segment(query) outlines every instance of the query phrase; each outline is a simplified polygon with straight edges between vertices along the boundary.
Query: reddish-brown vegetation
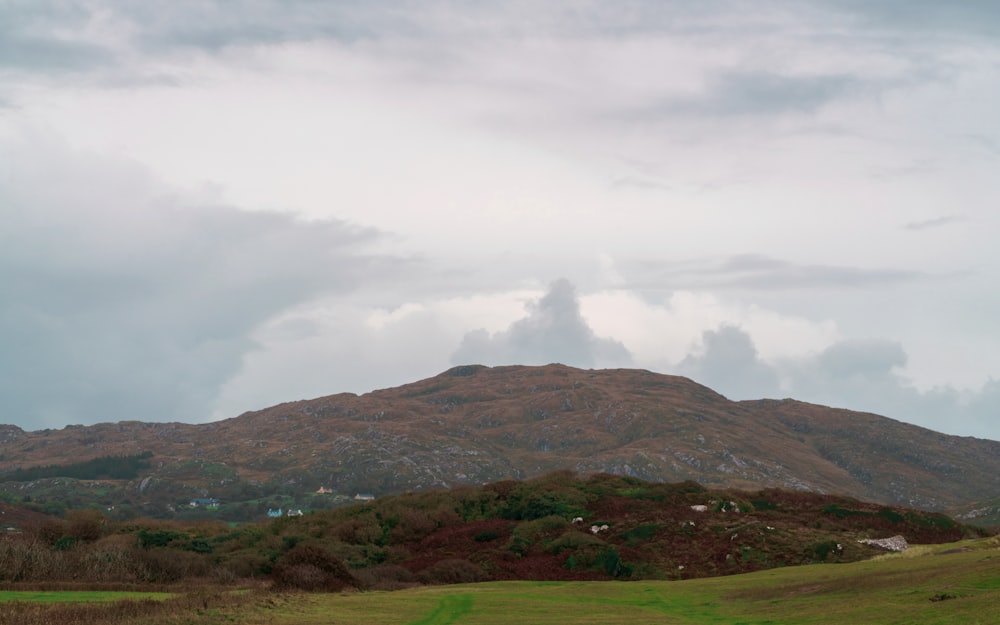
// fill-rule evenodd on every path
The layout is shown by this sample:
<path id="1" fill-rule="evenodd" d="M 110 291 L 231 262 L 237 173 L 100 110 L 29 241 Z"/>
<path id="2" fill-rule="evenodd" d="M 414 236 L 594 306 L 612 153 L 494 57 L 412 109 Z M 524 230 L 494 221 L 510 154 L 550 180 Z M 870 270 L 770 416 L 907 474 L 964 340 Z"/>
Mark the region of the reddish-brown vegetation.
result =
<path id="1" fill-rule="evenodd" d="M 232 528 L 225 525 L 146 521 L 112 524 L 93 511 L 80 511 L 0 541 L 0 583 L 171 584 L 199 579 L 221 584 L 252 578 L 269 580 L 279 589 L 336 591 L 348 588 L 399 588 L 418 583 L 431 584 L 523 579 L 528 580 L 669 579 L 730 574 L 813 562 L 858 560 L 880 551 L 859 541 L 901 534 L 911 542 L 943 542 L 983 534 L 983 530 L 963 526 L 943 515 L 862 502 L 848 498 L 773 489 L 752 492 L 708 490 L 693 482 L 666 484 L 604 474 L 581 478 L 565 470 L 523 482 L 509 481 L 482 486 L 389 497 L 345 508 Z"/>

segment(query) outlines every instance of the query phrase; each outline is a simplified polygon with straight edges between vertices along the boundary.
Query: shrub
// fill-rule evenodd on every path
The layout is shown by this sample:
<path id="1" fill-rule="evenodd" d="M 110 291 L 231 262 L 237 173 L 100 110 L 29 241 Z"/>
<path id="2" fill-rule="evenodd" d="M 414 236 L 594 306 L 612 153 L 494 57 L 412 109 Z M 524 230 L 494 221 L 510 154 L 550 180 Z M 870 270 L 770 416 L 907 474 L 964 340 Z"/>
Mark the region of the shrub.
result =
<path id="1" fill-rule="evenodd" d="M 561 516 L 553 515 L 548 516 L 529 521 L 522 522 L 515 527 L 513 531 L 514 536 L 521 538 L 530 542 L 535 542 L 541 537 L 546 534 L 551 534 L 559 530 L 563 530 L 570 526 L 570 522 Z"/>
<path id="2" fill-rule="evenodd" d="M 609 546 L 599 554 L 597 559 L 596 566 L 602 569 L 609 575 L 613 577 L 626 577 L 631 575 L 631 568 L 622 561 L 618 552 L 611 546 Z"/>
<path id="3" fill-rule="evenodd" d="M 892 523 L 896 524 L 904 521 L 904 516 L 892 508 L 881 508 L 876 515 Z"/>
<path id="4" fill-rule="evenodd" d="M 371 567 L 357 570 L 355 576 L 363 587 L 375 590 L 396 590 L 417 585 L 417 577 L 408 569 L 398 564 L 382 564 Z"/>
<path id="5" fill-rule="evenodd" d="M 638 543 L 650 540 L 654 537 L 660 528 L 659 524 L 644 524 L 620 534 L 620 538 L 624 540 L 629 546 L 633 546 Z"/>
<path id="6" fill-rule="evenodd" d="M 79 556 L 77 563 L 77 578 L 97 582 L 119 582 L 132 583 L 142 581 L 149 578 L 145 565 L 136 557 L 135 549 L 129 537 L 119 536 L 111 536 L 83 549 Z"/>
<path id="7" fill-rule="evenodd" d="M 358 581 L 350 572 L 344 563 L 326 549 L 317 545 L 298 545 L 283 555 L 275 564 L 272 571 L 272 581 L 277 589 L 293 589 L 309 591 L 320 591 L 337 592 L 349 587 L 354 588 L 360 587 Z"/>
<path id="8" fill-rule="evenodd" d="M 376 543 L 381 543 L 383 538 L 383 529 L 374 514 L 369 513 L 362 516 L 355 517 L 347 520 L 336 529 L 336 534 L 339 539 L 345 542 L 358 545 Z"/>
<path id="9" fill-rule="evenodd" d="M 564 533 L 549 545 L 549 551 L 553 554 L 557 555 L 563 551 L 568 550 L 576 550 L 584 548 L 591 548 L 596 546 L 605 545 L 604 541 L 592 534 L 575 530 L 571 530 Z"/>
<path id="10" fill-rule="evenodd" d="M 199 577 L 204 576 L 211 570 L 205 557 L 191 552 L 168 548 L 154 548 L 136 551 L 136 557 L 145 569 L 147 577 L 146 581 L 164 583 L 175 582 L 188 577 Z"/>
<path id="11" fill-rule="evenodd" d="M 388 539 L 390 543 L 397 544 L 420 540 L 435 531 L 438 526 L 437 520 L 425 510 L 409 510 L 401 513 L 396 524 L 389 533 Z"/>
<path id="12" fill-rule="evenodd" d="M 515 535 L 508 541 L 507 548 L 510 551 L 520 557 L 525 556 L 530 551 L 531 543 L 529 540 Z"/>
<path id="13" fill-rule="evenodd" d="M 94 541 L 100 538 L 102 534 L 102 527 L 105 522 L 105 518 L 99 511 L 95 510 L 83 509 L 85 510 L 72 510 L 68 512 L 66 516 L 67 522 L 67 535 L 74 538 L 79 541 L 86 542 Z"/>
<path id="14" fill-rule="evenodd" d="M 568 490 L 564 492 L 557 492 L 553 491 L 529 494 L 523 499 L 512 499 L 504 513 L 505 518 L 530 520 L 550 516 L 560 516 L 566 518 L 572 518 L 585 513 L 583 497 L 577 492 Z"/>
<path id="15" fill-rule="evenodd" d="M 435 563 L 420 573 L 420 579 L 426 583 L 433 584 L 443 584 L 474 583 L 488 580 L 489 576 L 481 567 L 467 560 L 461 559 L 446 559 Z"/>
<path id="16" fill-rule="evenodd" d="M 56 520 L 53 519 L 44 521 L 32 529 L 32 533 L 41 541 L 48 545 L 53 545 L 66 534 L 66 525 L 64 521 Z"/>
<path id="17" fill-rule="evenodd" d="M 826 561 L 829 555 L 840 553 L 837 541 L 823 541 L 808 545 L 806 549 L 806 556 L 809 560 L 816 561 Z"/>
<path id="18" fill-rule="evenodd" d="M 611 577 L 626 577 L 631 575 L 632 569 L 622 561 L 620 555 L 613 546 L 608 545 L 600 549 L 595 549 L 594 546 L 576 551 L 566 561 L 564 566 L 568 569 L 573 570 L 579 568 L 585 568 L 602 570 Z"/>
<path id="19" fill-rule="evenodd" d="M 144 548 L 161 547 L 165 547 L 173 540 L 185 537 L 187 535 L 181 532 L 162 529 L 143 528 L 138 531 L 139 544 Z"/>
<path id="20" fill-rule="evenodd" d="M 0 581 L 30 581 L 56 578 L 65 576 L 66 562 L 66 553 L 52 551 L 39 541 L 15 539 L 0 541 Z"/>
<path id="21" fill-rule="evenodd" d="M 262 554 L 250 552 L 241 552 L 230 557 L 221 563 L 221 567 L 230 571 L 232 575 L 238 578 L 251 578 L 269 574 L 273 565 L 269 558 Z"/>

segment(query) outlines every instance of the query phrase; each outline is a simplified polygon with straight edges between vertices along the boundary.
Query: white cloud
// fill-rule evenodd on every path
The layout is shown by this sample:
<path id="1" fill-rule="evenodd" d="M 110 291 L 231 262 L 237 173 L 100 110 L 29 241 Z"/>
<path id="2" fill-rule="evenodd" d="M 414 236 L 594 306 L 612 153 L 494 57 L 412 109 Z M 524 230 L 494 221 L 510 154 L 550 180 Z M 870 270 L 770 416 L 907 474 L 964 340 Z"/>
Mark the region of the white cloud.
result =
<path id="1" fill-rule="evenodd" d="M 554 282 L 544 296 L 528 305 L 527 316 L 515 322 L 506 330 L 492 334 L 484 329 L 467 332 L 451 359 L 454 364 L 480 364 L 493 365 L 516 364 L 546 364 L 553 362 L 584 368 L 628 366 L 632 361 L 627 349 L 618 341 L 597 337 L 582 316 L 575 288 L 568 280 L 561 279 Z"/>
<path id="2" fill-rule="evenodd" d="M 707 292 L 681 290 L 670 293 L 666 298 L 653 293 L 644 298 L 635 292 L 623 289 L 612 291 L 601 291 L 581 297 L 583 314 L 595 332 L 621 340 L 631 352 L 637 365 L 657 369 L 668 369 L 681 362 L 702 339 L 705 333 L 724 325 L 733 325 L 743 328 L 753 335 L 763 358 L 770 360 L 803 355 L 823 349 L 838 338 L 838 331 L 833 320 L 813 320 L 806 317 L 786 315 L 755 305 Z"/>

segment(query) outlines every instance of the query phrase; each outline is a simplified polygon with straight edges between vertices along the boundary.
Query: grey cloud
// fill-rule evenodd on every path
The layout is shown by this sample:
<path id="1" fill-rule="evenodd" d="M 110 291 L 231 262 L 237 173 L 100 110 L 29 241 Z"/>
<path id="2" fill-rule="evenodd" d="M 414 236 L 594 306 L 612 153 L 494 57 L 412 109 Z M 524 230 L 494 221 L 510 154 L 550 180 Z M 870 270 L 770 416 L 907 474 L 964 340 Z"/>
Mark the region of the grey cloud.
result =
<path id="1" fill-rule="evenodd" d="M 962 411 L 968 434 L 1000 440 L 1000 428 L 998 424 L 1000 420 L 1000 381 L 991 378 L 980 390 L 972 395 L 964 406 Z"/>
<path id="2" fill-rule="evenodd" d="M 662 111 L 670 115 L 678 113 L 687 114 L 725 116 L 753 116 L 792 113 L 811 114 L 830 102 L 855 92 L 862 86 L 857 79 L 844 75 L 790 76 L 764 71 L 721 72 L 711 79 L 705 92 L 698 96 L 687 99 L 669 101 L 663 105 Z"/>
<path id="3" fill-rule="evenodd" d="M 901 344 L 891 341 L 873 339 L 844 341 L 831 346 L 813 358 L 783 364 L 782 369 L 791 396 L 806 401 L 874 413 L 954 434 L 971 434 L 996 438 L 1000 435 L 993 423 L 988 427 L 972 412 L 962 394 L 950 387 L 921 391 L 912 386 L 900 373 L 907 360 L 907 356 Z M 987 398 L 983 393 L 972 394 Z"/>
<path id="4" fill-rule="evenodd" d="M 746 332 L 737 327 L 725 325 L 715 330 L 704 331 L 702 338 L 704 352 L 698 355 L 688 355 L 679 365 L 678 372 L 708 386 L 732 399 L 741 399 L 776 396 L 780 389 L 778 376 L 772 368 L 760 360 L 751 338 Z"/>
<path id="5" fill-rule="evenodd" d="M 817 363 L 827 376 L 839 378 L 858 376 L 875 377 L 889 375 L 892 369 L 905 366 L 908 358 L 900 343 L 882 340 L 851 340 L 838 342 L 822 352 L 817 359 Z"/>
<path id="6" fill-rule="evenodd" d="M 888 286 L 932 278 L 921 272 L 905 270 L 849 267 L 813 264 L 803 265 L 759 254 L 743 254 L 731 256 L 715 262 L 694 261 L 665 268 L 647 266 L 647 282 L 651 280 L 675 288 L 729 288 L 759 290 L 834 288 L 867 288 Z"/>
<path id="7" fill-rule="evenodd" d="M 992 0 L 968 0 L 961 2 L 940 2 L 936 0 L 882 0 L 878 2 L 863 0 L 820 0 L 819 5 L 825 4 L 837 12 L 847 14 L 871 26 L 898 31 L 907 31 L 922 34 L 929 32 L 959 32 L 965 34 L 973 33 L 992 36 L 1000 32 L 1000 6 Z"/>
<path id="8" fill-rule="evenodd" d="M 980 153 L 985 153 L 988 157 L 993 158 L 1000 157 L 1000 143 L 990 136 L 983 134 L 976 134 L 973 133 L 964 135 L 968 142 L 977 148 Z"/>
<path id="9" fill-rule="evenodd" d="M 243 358 L 256 346 L 250 338 L 253 329 L 284 310 L 323 295 L 346 293 L 365 281 L 385 279 L 400 268 L 391 261 L 365 252 L 380 235 L 336 221 L 304 222 L 283 214 L 253 213 L 226 207 L 199 207 L 163 197 L 136 181 L 136 171 L 92 162 L 84 155 L 67 158 L 56 150 L 21 149 L 6 150 L 15 160 L 0 180 L 0 215 L 5 226 L 0 238 L 0 344 L 0 396 L 5 397 L 1 420 L 32 428 L 128 419 L 204 421 L 222 384 L 240 369 Z"/>
<path id="10" fill-rule="evenodd" d="M 216 51 L 227 46 L 277 43 L 291 41 L 304 41 L 323 38 L 348 42 L 411 31 L 412 21 L 419 13 L 409 18 L 401 8 L 402 2 L 387 2 L 374 6 L 369 3 L 353 0 L 335 3 L 300 0 L 255 3 L 249 10 L 226 3 L 185 0 L 167 4 L 141 3 L 132 7 L 131 17 L 140 23 L 152 25 L 142 43 L 147 48 L 189 47 Z"/>
<path id="11" fill-rule="evenodd" d="M 99 44 L 73 39 L 66 35 L 80 32 L 90 18 L 90 11 L 81 5 L 71 3 L 11 2 L 0 5 L 0 67 L 32 71 L 46 70 L 50 71 L 73 70 L 104 64 L 112 59 L 110 52 Z"/>
<path id="12" fill-rule="evenodd" d="M 771 363 L 761 361 L 749 335 L 739 328 L 723 326 L 716 330 L 703 333 L 703 353 L 689 355 L 677 366 L 676 371 L 710 387 L 732 399 L 755 399 L 782 395 L 808 402 L 874 413 L 952 434 L 977 436 L 1000 440 L 1000 423 L 996 420 L 1000 409 L 1000 382 L 991 380 L 978 390 L 959 391 L 951 387 L 941 387 L 923 391 L 912 386 L 900 373 L 907 361 L 907 355 L 901 343 L 882 339 L 843 340 L 810 357 Z"/>
<path id="13" fill-rule="evenodd" d="M 575 289 L 571 283 L 561 278 L 552 284 L 549 291 L 539 300 L 528 305 L 527 316 L 513 323 L 508 330 L 491 335 L 483 329 L 467 333 L 451 359 L 454 364 L 476 363 L 490 365 L 521 364 L 545 364 L 555 362 L 583 368 L 625 366 L 632 361 L 627 349 L 619 341 L 596 337 L 581 315 Z"/>
<path id="14" fill-rule="evenodd" d="M 961 222 L 965 220 L 965 217 L 958 215 L 949 215 L 932 219 L 910 222 L 904 225 L 904 229 L 914 231 L 930 229 L 936 228 Z"/>
<path id="15" fill-rule="evenodd" d="M 377 7 L 358 1 L 328 3 L 305 0 L 267 1 L 236 5 L 224 2 L 180 0 L 167 3 L 115 2 L 68 3 L 51 0 L 34 0 L 30 2 L 8 2 L 0 5 L 0 66 L 31 71 L 88 70 L 115 64 L 120 53 L 110 42 L 95 34 L 88 41 L 81 38 L 91 25 L 100 24 L 129 37 L 127 44 L 135 50 L 156 53 L 174 50 L 198 49 L 213 52 L 229 46 L 268 44 L 324 38 L 348 42 L 410 30 L 412 20 L 421 15 L 418 11 L 409 18 L 397 8 L 400 3 L 382 3 Z"/>

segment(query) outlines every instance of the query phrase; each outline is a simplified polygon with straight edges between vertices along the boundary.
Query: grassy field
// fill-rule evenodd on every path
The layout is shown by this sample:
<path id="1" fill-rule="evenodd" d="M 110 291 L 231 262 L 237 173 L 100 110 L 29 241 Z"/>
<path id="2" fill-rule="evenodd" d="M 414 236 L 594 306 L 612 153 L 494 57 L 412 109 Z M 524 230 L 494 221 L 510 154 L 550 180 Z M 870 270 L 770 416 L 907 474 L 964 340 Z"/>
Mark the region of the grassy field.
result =
<path id="1" fill-rule="evenodd" d="M 690 624 L 765 625 L 820 623 L 893 624 L 1000 624 L 1000 554 L 995 540 L 916 549 L 913 556 L 901 555 L 852 564 L 793 567 L 737 576 L 674 582 L 516 582 L 418 588 L 404 591 L 304 597 L 273 623 L 285 625 L 318 625 L 322 623 L 379 623 L 387 625 L 485 625 L 517 623 L 525 625 Z"/>
<path id="2" fill-rule="evenodd" d="M 104 591 L 42 591 L 0 590 L 0 603 L 15 601 L 39 603 L 75 603 L 108 602 L 127 600 L 163 600 L 172 597 L 175 593 L 159 592 Z"/>
<path id="3" fill-rule="evenodd" d="M 504 582 L 443 586 L 426 586 L 391 592 L 352 592 L 332 594 L 280 594 L 272 592 L 186 594 L 169 597 L 164 593 L 52 592 L 0 592 L 0 624 L 39 625 L 61 624 L 166 625 L 238 623 L 242 625 L 337 625 L 376 623 L 380 625 L 609 625 L 695 624 L 760 625 L 849 623 L 860 625 L 1000 624 L 1000 537 L 943 545 L 913 547 L 906 552 L 861 562 L 781 568 L 735 576 L 678 581 L 588 582 Z"/>

